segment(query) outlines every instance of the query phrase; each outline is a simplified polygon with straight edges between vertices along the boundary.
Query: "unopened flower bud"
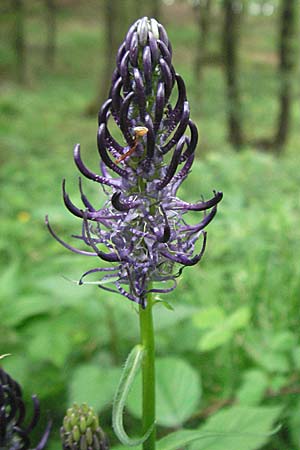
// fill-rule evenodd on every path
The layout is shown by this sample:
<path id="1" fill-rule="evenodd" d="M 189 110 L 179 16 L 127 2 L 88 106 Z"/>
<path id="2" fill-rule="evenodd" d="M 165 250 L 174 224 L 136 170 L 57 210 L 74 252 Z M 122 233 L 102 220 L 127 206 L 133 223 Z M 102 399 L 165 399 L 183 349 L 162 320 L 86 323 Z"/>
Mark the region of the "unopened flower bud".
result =
<path id="1" fill-rule="evenodd" d="M 63 448 L 65 450 L 109 450 L 109 446 L 107 438 L 99 425 L 98 418 L 95 414 L 93 408 L 89 407 L 86 403 L 80 406 L 74 403 L 73 407 L 68 409 L 60 431 Z"/>

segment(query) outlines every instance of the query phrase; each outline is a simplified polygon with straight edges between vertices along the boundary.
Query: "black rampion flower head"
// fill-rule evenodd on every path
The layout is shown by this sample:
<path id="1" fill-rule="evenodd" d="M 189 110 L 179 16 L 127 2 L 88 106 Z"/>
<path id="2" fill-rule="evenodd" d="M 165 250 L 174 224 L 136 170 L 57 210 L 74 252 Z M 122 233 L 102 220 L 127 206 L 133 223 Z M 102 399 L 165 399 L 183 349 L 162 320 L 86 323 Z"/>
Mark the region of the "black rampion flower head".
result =
<path id="1" fill-rule="evenodd" d="M 215 216 L 218 204 L 222 198 L 222 192 L 215 192 L 211 200 L 190 204 L 176 197 L 177 190 L 190 171 L 194 158 L 198 137 L 197 128 L 190 118 L 190 110 L 183 79 L 176 73 L 172 64 L 172 49 L 165 28 L 155 20 L 145 17 L 132 24 L 118 52 L 109 97 L 99 112 L 97 141 L 100 158 L 101 175 L 91 172 L 82 162 L 79 143 L 74 148 L 74 160 L 80 172 L 87 178 L 101 184 L 107 196 L 105 206 L 99 209 L 91 204 L 83 192 L 81 178 L 79 184 L 83 208 L 79 208 L 72 203 L 63 184 L 63 196 L 66 207 L 83 221 L 81 235 L 75 237 L 87 245 L 91 251 L 80 250 L 64 242 L 56 235 L 46 219 L 51 234 L 63 245 L 70 250 L 80 254 L 95 256 L 114 265 L 110 267 L 93 269 L 83 274 L 80 281 L 82 285 L 84 277 L 93 272 L 103 273 L 99 287 L 117 292 L 142 306 L 146 307 L 146 294 L 150 292 L 171 292 L 176 286 L 177 267 L 191 266 L 199 262 L 205 250 L 206 238 L 205 228 Z M 188 225 L 183 218 L 188 211 L 208 211 L 197 225 Z M 195 254 L 195 243 L 201 236 L 203 240 L 201 252 Z M 109 281 L 114 284 L 115 289 L 106 288 Z M 173 102 L 170 97 L 174 90 L 177 99 Z M 119 134 L 112 131 L 117 126 Z M 156 281 L 161 284 L 156 288 Z M 108 249 L 104 253 L 103 246 Z"/>
<path id="2" fill-rule="evenodd" d="M 22 391 L 20 385 L 14 380 L 0 367 L 0 450 L 27 450 L 31 448 L 30 434 L 37 424 L 40 416 L 40 407 L 39 402 L 36 396 L 32 396 L 33 406 L 33 414 L 30 422 L 26 425 L 24 422 L 26 414 L 26 410 L 24 402 L 22 398 Z M 41 450 L 45 448 L 49 435 L 51 426 L 50 421 L 39 443 L 35 448 L 35 450 Z"/>

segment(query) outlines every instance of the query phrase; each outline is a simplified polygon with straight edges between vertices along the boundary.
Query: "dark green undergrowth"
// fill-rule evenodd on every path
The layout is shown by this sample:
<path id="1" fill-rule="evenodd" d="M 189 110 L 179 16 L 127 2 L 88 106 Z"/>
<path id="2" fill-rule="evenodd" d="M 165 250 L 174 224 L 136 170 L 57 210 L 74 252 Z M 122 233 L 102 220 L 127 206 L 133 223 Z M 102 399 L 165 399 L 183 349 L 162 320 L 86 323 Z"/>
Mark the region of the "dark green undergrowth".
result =
<path id="1" fill-rule="evenodd" d="M 213 188 L 225 192 L 216 219 L 209 228 L 207 252 L 199 266 L 184 270 L 176 291 L 164 298 L 175 310 L 170 312 L 161 302 L 155 308 L 161 398 L 158 415 L 159 435 L 183 426 L 196 428 L 222 407 L 230 408 L 224 420 L 237 440 L 224 441 L 223 450 L 247 449 L 284 450 L 299 450 L 300 408 L 300 344 L 299 309 L 300 287 L 300 213 L 299 206 L 300 164 L 299 99 L 295 102 L 290 140 L 281 158 L 249 146 L 236 154 L 226 142 L 224 85 L 221 69 L 217 66 L 206 68 L 201 83 L 194 79 L 192 67 L 196 30 L 192 22 L 182 23 L 178 33 L 178 15 L 172 23 L 171 14 L 166 23 L 173 44 L 175 68 L 186 80 L 193 118 L 200 130 L 198 157 L 189 178 L 181 188 L 181 197 L 190 201 L 211 197 Z M 48 235 L 43 218 L 47 213 L 58 234 L 69 242 L 80 227 L 80 221 L 66 212 L 61 199 L 61 180 L 65 176 L 72 199 L 79 204 L 77 171 L 72 161 L 72 147 L 81 141 L 83 157 L 89 167 L 97 171 L 99 161 L 96 148 L 96 117 L 87 117 L 85 111 L 101 82 L 103 28 L 89 15 L 65 9 L 60 12 L 56 67 L 46 70 L 42 60 L 42 27 L 38 7 L 27 19 L 29 45 L 27 86 L 19 87 L 14 81 L 14 59 L 8 38 L 1 45 L 4 73 L 1 83 L 1 136 L 0 311 L 0 353 L 12 353 L 2 364 L 23 386 L 28 400 L 34 391 L 40 398 L 44 417 L 52 416 L 57 431 L 67 406 L 73 401 L 89 401 L 100 414 L 100 421 L 114 445 L 118 445 L 110 430 L 111 403 L 122 365 L 129 351 L 139 338 L 138 323 L 135 307 L 123 298 L 101 291 L 95 286 L 77 286 L 75 282 L 83 272 L 99 264 L 97 260 L 69 254 Z M 264 34 L 265 20 L 248 19 L 242 47 L 242 78 L 245 124 L 249 139 L 270 136 L 275 126 L 277 82 L 274 63 L 256 64 L 257 53 L 271 54 L 274 49 L 274 33 Z M 277 418 L 282 427 L 274 436 L 250 440 L 261 425 L 254 420 L 246 435 L 239 435 L 241 425 L 234 420 L 243 413 L 247 419 L 252 410 L 274 424 Z M 129 415 L 126 424 L 130 434 L 139 434 L 140 426 L 138 406 L 139 395 L 133 392 L 128 405 Z M 97 185 L 85 180 L 85 192 L 101 207 L 104 197 Z M 189 395 L 180 396 L 176 374 L 185 373 Z M 59 449 L 58 432 L 53 430 L 50 446 L 52 450 Z M 1 32 L 4 36 L 11 28 L 11 19 L 8 15 Z M 223 419 L 220 415 L 210 426 L 218 428 Z M 209 442 L 207 448 L 218 450 L 221 444 Z M 268 27 L 273 30 L 276 20 L 269 18 Z M 172 396 L 178 396 L 178 405 L 169 402 Z M 194 443 L 191 449 L 198 450 L 203 448 Z M 192 213 L 189 220 L 198 220 Z"/>

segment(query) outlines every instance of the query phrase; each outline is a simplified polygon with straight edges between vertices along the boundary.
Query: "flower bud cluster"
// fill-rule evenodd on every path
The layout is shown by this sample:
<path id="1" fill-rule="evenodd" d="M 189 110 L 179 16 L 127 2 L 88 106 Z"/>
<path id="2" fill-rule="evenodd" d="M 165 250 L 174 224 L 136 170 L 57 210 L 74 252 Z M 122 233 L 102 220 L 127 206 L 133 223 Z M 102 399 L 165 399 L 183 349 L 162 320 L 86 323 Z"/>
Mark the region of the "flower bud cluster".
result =
<path id="1" fill-rule="evenodd" d="M 68 409 L 63 421 L 63 425 L 61 428 L 61 438 L 64 450 L 109 450 L 109 444 L 102 430 L 99 425 L 98 418 L 93 409 L 86 404 L 79 405 L 75 403 L 72 408 Z"/>
<path id="2" fill-rule="evenodd" d="M 98 287 L 116 292 L 146 308 L 147 293 L 152 292 L 166 293 L 176 288 L 176 278 L 184 266 L 191 266 L 199 262 L 205 250 L 206 234 L 204 230 L 216 214 L 218 204 L 222 198 L 222 192 L 215 192 L 210 200 L 191 204 L 180 200 L 176 195 L 179 187 L 191 170 L 198 138 L 197 128 L 190 118 L 190 110 L 184 82 L 172 65 L 172 48 L 165 29 L 156 20 L 145 17 L 132 24 L 118 52 L 109 97 L 99 111 L 97 141 L 100 160 L 101 175 L 89 170 L 82 161 L 79 143 L 74 150 L 74 160 L 80 172 L 87 178 L 101 185 L 108 198 L 102 208 L 95 207 L 84 194 L 81 179 L 78 181 L 83 207 L 77 207 L 66 192 L 65 180 L 63 184 L 63 196 L 66 207 L 76 216 L 82 219 L 82 233 L 75 237 L 89 247 L 89 251 L 78 249 L 61 240 L 46 221 L 50 232 L 62 245 L 77 253 L 97 257 L 113 264 L 109 267 L 98 267 L 83 274 L 80 283 L 91 273 L 103 274 Z M 188 225 L 184 217 L 187 212 L 192 211 L 210 211 L 195 225 Z M 202 248 L 197 254 L 195 244 L 202 236 Z"/>

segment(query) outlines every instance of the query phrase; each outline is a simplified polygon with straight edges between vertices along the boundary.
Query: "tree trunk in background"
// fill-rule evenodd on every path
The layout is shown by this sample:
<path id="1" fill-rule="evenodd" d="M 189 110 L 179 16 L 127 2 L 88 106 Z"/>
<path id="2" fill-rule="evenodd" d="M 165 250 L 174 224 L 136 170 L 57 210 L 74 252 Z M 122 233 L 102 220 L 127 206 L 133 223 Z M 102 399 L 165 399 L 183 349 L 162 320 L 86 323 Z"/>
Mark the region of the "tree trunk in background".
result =
<path id="1" fill-rule="evenodd" d="M 135 0 L 122 0 L 122 2 L 118 2 L 117 0 L 105 0 L 104 5 L 104 25 L 105 47 L 105 54 L 100 79 L 98 95 L 96 97 L 88 107 L 86 111 L 88 115 L 93 115 L 97 113 L 101 105 L 107 98 L 111 82 L 112 75 L 115 65 L 117 51 L 125 36 L 128 30 L 129 26 L 133 23 L 136 18 L 135 13 Z"/>
<path id="2" fill-rule="evenodd" d="M 45 0 L 46 12 L 47 39 L 45 51 L 45 57 L 46 63 L 49 68 L 53 68 L 55 63 L 56 41 L 56 7 L 55 0 Z"/>
<path id="3" fill-rule="evenodd" d="M 231 144 L 238 150 L 240 149 L 243 143 L 243 137 L 241 119 L 241 103 L 238 79 L 238 56 L 239 34 L 241 23 L 241 11 L 237 10 L 237 3 L 233 0 L 223 0 L 224 17 L 223 36 L 223 48 L 224 66 L 227 89 L 227 111 L 228 133 L 228 138 Z"/>
<path id="4" fill-rule="evenodd" d="M 279 102 L 280 106 L 276 133 L 274 143 L 278 153 L 280 153 L 287 141 L 290 127 L 291 115 L 292 91 L 292 81 L 296 64 L 298 58 L 296 40 L 297 16 L 297 8 L 299 8 L 298 0 L 281 0 L 280 29 L 279 50 L 279 75 L 280 79 Z"/>
<path id="5" fill-rule="evenodd" d="M 155 18 L 158 22 L 160 21 L 161 11 L 161 0 L 152 0 L 151 4 L 149 17 Z"/>
<path id="6" fill-rule="evenodd" d="M 162 0 L 154 0 L 147 2 L 141 2 L 141 0 L 135 0 L 134 9 L 132 17 L 132 23 L 139 18 L 142 17 L 146 16 L 150 18 L 155 18 L 159 23 L 161 20 L 161 6 Z"/>
<path id="7" fill-rule="evenodd" d="M 15 18 L 14 25 L 14 45 L 16 57 L 16 77 L 18 82 L 23 84 L 26 80 L 26 62 L 24 28 L 24 7 L 23 0 L 13 0 L 12 4 L 14 17 Z"/>
<path id="8" fill-rule="evenodd" d="M 199 1 L 198 1 L 194 8 L 195 10 L 196 18 L 198 29 L 198 41 L 196 50 L 195 67 L 195 72 L 196 78 L 200 79 L 202 76 L 202 71 L 205 61 L 207 54 L 207 44 L 211 21 L 211 12 L 212 0 L 205 0 Z"/>

